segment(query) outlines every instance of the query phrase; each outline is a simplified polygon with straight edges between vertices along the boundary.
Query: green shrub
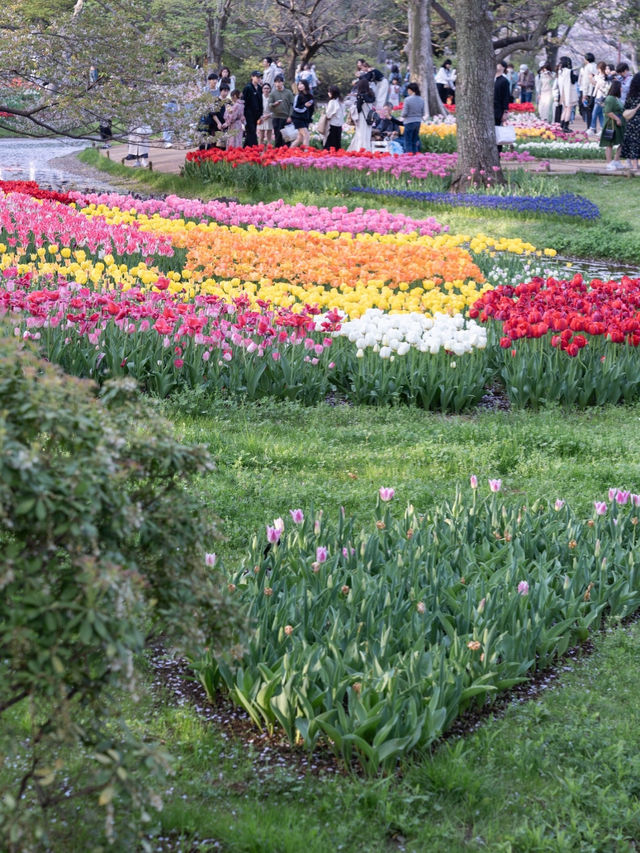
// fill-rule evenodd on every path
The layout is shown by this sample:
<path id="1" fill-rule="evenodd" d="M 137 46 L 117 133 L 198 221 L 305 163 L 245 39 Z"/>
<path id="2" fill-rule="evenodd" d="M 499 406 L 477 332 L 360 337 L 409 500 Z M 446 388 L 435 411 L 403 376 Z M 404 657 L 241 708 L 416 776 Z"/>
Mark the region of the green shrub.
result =
<path id="1" fill-rule="evenodd" d="M 178 649 L 203 649 L 204 641 L 222 642 L 233 619 L 203 552 L 215 534 L 192 493 L 194 477 L 212 468 L 204 447 L 179 445 L 168 424 L 140 401 L 132 380 L 106 384 L 99 399 L 92 383 L 66 376 L 58 369 L 41 361 L 17 339 L 0 337 L 0 720 L 3 734 L 0 757 L 0 834 L 13 852 L 47 847 L 47 824 L 56 807 L 73 796 L 87 795 L 106 809 L 105 831 L 110 836 L 122 831 L 113 820 L 115 803 L 128 797 L 143 815 L 145 798 L 161 805 L 139 780 L 141 768 L 149 779 L 166 768 L 168 759 L 154 744 L 138 743 L 122 723 L 118 697 L 137 695 L 135 658 L 151 635 L 161 634 Z"/>

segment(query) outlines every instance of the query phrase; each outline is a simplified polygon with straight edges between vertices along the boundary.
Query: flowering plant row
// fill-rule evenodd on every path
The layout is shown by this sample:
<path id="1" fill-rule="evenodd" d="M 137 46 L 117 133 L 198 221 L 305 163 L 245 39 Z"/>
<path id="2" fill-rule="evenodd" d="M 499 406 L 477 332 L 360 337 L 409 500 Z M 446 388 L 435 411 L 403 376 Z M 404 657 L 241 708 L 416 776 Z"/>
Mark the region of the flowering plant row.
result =
<path id="1" fill-rule="evenodd" d="M 335 150 L 328 151 L 311 147 L 290 149 L 285 148 L 253 148 L 188 152 L 184 173 L 199 180 L 249 184 L 279 191 L 299 191 L 301 187 L 317 190 L 345 190 L 349 184 L 349 175 L 355 171 L 361 174 L 361 179 L 373 186 L 393 186 L 399 181 L 419 180 L 438 186 L 440 180 L 449 176 L 455 167 L 457 154 L 438 152 L 393 155 L 383 152 Z M 525 152 L 504 152 L 504 160 L 529 161 L 534 159 Z"/>
<path id="2" fill-rule="evenodd" d="M 293 230 L 356 234 L 366 232 L 379 234 L 396 233 L 414 233 L 433 236 L 449 228 L 440 224 L 432 217 L 417 219 L 401 214 L 393 214 L 384 209 L 366 209 L 360 208 L 350 211 L 344 206 L 329 208 L 302 204 L 288 205 L 281 199 L 270 203 L 244 204 L 214 200 L 207 202 L 170 195 L 163 199 L 152 199 L 142 200 L 113 193 L 85 193 L 73 192 L 69 195 L 86 213 L 88 208 L 93 208 L 100 216 L 122 211 L 169 220 L 184 219 L 198 222 L 209 221 L 225 225 L 248 226 L 259 228 L 284 228 Z"/>
<path id="3" fill-rule="evenodd" d="M 456 194 L 440 192 L 427 192 L 408 190 L 379 189 L 367 187 L 352 187 L 351 191 L 376 195 L 400 197 L 431 204 L 516 212 L 529 214 L 576 217 L 589 220 L 597 219 L 600 215 L 598 207 L 587 198 L 569 193 L 549 197 L 539 196 L 492 195 L 477 193 L 464 193 Z"/>
<path id="4" fill-rule="evenodd" d="M 640 280 L 623 277 L 621 282 L 594 280 L 588 284 L 576 274 L 570 281 L 538 278 L 514 286 L 500 286 L 484 294 L 470 311 L 470 315 L 490 324 L 491 351 L 497 358 L 497 366 L 513 403 L 522 406 L 535 406 L 553 401 L 581 407 L 636 400 L 640 395 L 640 363 L 636 349 L 640 341 Z"/>
<path id="5" fill-rule="evenodd" d="M 201 680 L 212 699 L 221 690 L 246 709 L 257 726 L 272 731 L 277 725 L 291 742 L 301 741 L 311 750 L 322 738 L 347 765 L 358 761 L 369 774 L 394 768 L 398 760 L 416 748 L 430 746 L 467 707 L 487 704 L 498 692 L 525 680 L 533 669 L 547 666 L 599 625 L 605 612 L 622 618 L 640 607 L 640 569 L 636 547 L 639 496 L 614 488 L 612 502 L 598 501 L 590 518 L 579 517 L 560 497 L 550 506 L 523 507 L 501 502 L 501 480 L 493 479 L 481 497 L 476 476 L 471 478 L 471 489 L 424 515 L 410 505 L 399 518 L 391 510 L 395 489 L 380 488 L 374 520 L 362 530 L 341 513 L 335 523 L 314 510 L 291 509 L 254 537 L 248 557 L 238 571 L 228 575 L 230 591 L 248 613 L 252 628 L 239 658 L 233 659 L 211 652 L 196 666 Z"/>
<path id="6" fill-rule="evenodd" d="M 70 194 L 43 189 L 34 181 L 0 181 L 0 192 L 7 193 L 17 193 L 39 199 L 45 199 L 59 202 L 63 204 L 70 204 L 72 200 Z"/>

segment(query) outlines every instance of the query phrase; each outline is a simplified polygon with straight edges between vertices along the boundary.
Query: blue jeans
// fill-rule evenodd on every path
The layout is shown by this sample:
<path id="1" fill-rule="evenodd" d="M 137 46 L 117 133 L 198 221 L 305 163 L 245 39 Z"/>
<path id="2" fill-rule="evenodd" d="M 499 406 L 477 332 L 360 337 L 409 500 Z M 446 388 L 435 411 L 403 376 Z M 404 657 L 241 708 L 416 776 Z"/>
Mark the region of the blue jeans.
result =
<path id="1" fill-rule="evenodd" d="M 601 129 L 604 123 L 603 104 L 598 104 L 597 101 L 594 105 L 591 122 L 590 129 L 596 131 L 597 127 L 598 117 L 600 120 Z"/>
<path id="2" fill-rule="evenodd" d="M 533 90 L 526 89 L 521 91 L 521 103 L 531 103 L 533 95 Z"/>
<path id="3" fill-rule="evenodd" d="M 420 126 L 420 122 L 412 122 L 404 125 L 403 143 L 404 149 L 406 153 L 419 153 L 420 149 L 419 130 Z"/>

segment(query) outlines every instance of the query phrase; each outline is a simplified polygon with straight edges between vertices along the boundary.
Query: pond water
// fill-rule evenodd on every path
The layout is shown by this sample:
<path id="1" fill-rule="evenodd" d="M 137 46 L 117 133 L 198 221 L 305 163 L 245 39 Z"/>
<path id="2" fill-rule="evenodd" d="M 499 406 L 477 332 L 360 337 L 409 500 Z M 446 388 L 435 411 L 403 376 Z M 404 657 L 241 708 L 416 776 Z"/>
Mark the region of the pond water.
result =
<path id="1" fill-rule="evenodd" d="M 76 172 L 71 168 L 61 166 L 50 161 L 79 152 L 87 147 L 87 143 L 63 139 L 45 139 L 9 138 L 0 140 L 0 180 L 36 180 L 41 186 L 58 190 L 77 188 L 85 189 L 89 180 L 84 174 L 80 163 Z M 110 189 L 110 185 L 105 181 L 90 180 L 92 188 L 102 190 Z"/>
<path id="2" fill-rule="evenodd" d="M 606 281 L 612 279 L 619 280 L 622 276 L 626 275 L 632 278 L 640 278 L 640 266 L 634 265 L 629 265 L 613 261 L 605 260 L 589 260 L 581 258 L 574 258 L 557 256 L 555 260 L 559 265 L 571 264 L 572 271 L 581 273 L 586 280 L 591 280 L 595 278 L 601 279 Z"/>

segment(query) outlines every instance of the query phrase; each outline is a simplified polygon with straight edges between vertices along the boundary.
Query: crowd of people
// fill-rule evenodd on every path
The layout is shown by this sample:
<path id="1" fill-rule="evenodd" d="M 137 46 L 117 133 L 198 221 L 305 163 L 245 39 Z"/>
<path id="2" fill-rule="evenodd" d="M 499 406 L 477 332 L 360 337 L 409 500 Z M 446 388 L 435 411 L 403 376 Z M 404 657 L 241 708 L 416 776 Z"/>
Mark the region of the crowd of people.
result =
<path id="1" fill-rule="evenodd" d="M 570 56 L 561 56 L 554 70 L 547 62 L 541 64 L 535 76 L 525 63 L 516 71 L 511 63 L 498 63 L 494 88 L 495 125 L 501 125 L 509 103 L 518 100 L 522 103 L 531 103 L 535 95 L 537 115 L 546 122 L 559 124 L 564 132 L 569 131 L 577 113 L 582 117 L 590 135 L 596 135 L 600 126 L 600 146 L 604 148 L 608 170 L 624 168 L 623 159 L 637 170 L 640 153 L 640 74 L 632 75 L 628 63 L 596 62 L 593 53 L 584 54 L 582 66 L 579 70 L 574 69 Z"/>
<path id="2" fill-rule="evenodd" d="M 349 92 L 344 97 L 337 85 L 330 86 L 323 97 L 314 65 L 299 64 L 292 89 L 286 86 L 283 65 L 269 55 L 262 58 L 262 68 L 251 72 L 249 82 L 241 89 L 236 87 L 236 78 L 226 66 L 207 75 L 206 95 L 212 99 L 209 110 L 201 116 L 197 129 L 201 137 L 200 147 L 303 146 L 310 144 L 310 128 L 319 99 L 328 102 L 315 127 L 322 135 L 325 150 L 341 148 L 344 123 L 354 126 L 349 150 L 384 148 L 393 153 L 420 151 L 419 128 L 425 114 L 425 102 L 417 85 L 390 60 L 384 72 L 359 58 Z M 516 70 L 512 63 L 497 63 L 494 85 L 494 125 L 504 125 L 511 102 L 534 103 L 539 117 L 568 131 L 578 111 L 592 135 L 600 131 L 600 146 L 605 149 L 608 170 L 623 168 L 623 159 L 637 170 L 640 153 L 640 74 L 632 75 L 628 63 L 596 62 L 593 53 L 585 53 L 581 69 L 575 70 L 569 56 L 562 56 L 555 68 L 543 62 L 535 75 L 525 62 Z M 442 103 L 455 105 L 456 72 L 450 59 L 446 59 L 433 75 Z M 140 139 L 129 139 L 138 153 L 127 155 L 139 159 Z M 172 145 L 172 131 L 163 131 L 166 148 Z M 175 101 L 164 106 L 168 114 L 178 109 Z M 392 112 L 401 106 L 401 115 Z M 144 127 L 147 137 L 152 130 Z"/>
<path id="3" fill-rule="evenodd" d="M 318 78 L 313 65 L 302 64 L 296 69 L 293 91 L 285 86 L 284 70 L 271 56 L 262 59 L 262 70 L 253 70 L 249 81 L 242 90 L 235 87 L 235 80 L 226 67 L 207 76 L 208 93 L 213 99 L 211 107 L 200 119 L 198 129 L 201 135 L 200 148 L 267 145 L 296 147 L 309 144 L 311 124 L 320 94 Z M 375 142 L 394 147 L 396 151 L 419 151 L 419 126 L 425 112 L 425 103 L 417 84 L 402 76 L 397 65 L 390 62 L 385 74 L 362 58 L 357 60 L 355 73 L 350 90 L 344 98 L 338 86 L 329 86 L 326 94 L 327 106 L 318 124 L 326 149 L 341 148 L 344 123 L 350 123 L 355 128 L 349 150 L 370 149 Z M 447 96 L 453 102 L 456 74 L 450 70 L 451 62 L 447 61 L 442 70 L 451 94 Z M 398 117 L 391 112 L 402 104 L 402 114 Z"/>

